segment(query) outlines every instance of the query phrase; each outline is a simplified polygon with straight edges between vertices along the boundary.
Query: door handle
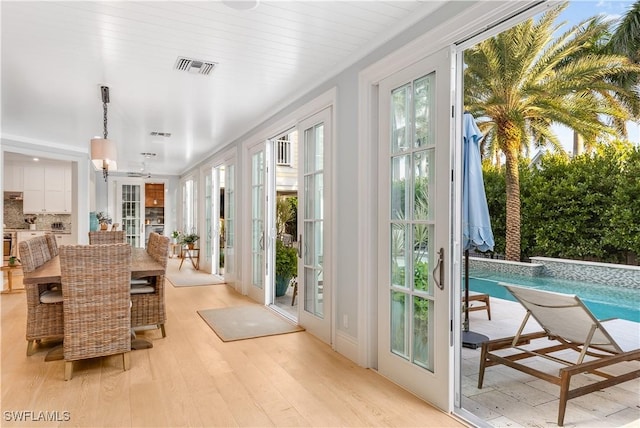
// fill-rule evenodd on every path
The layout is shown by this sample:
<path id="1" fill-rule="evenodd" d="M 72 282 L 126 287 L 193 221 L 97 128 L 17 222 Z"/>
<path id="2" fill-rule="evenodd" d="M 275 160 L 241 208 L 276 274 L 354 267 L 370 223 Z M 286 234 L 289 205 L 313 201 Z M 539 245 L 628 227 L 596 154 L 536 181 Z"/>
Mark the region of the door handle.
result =
<path id="1" fill-rule="evenodd" d="M 260 249 L 263 250 L 264 250 L 264 234 L 263 234 L 260 239 L 259 244 Z"/>
<path id="2" fill-rule="evenodd" d="M 300 233 L 297 248 L 298 258 L 302 259 L 301 247 L 302 249 L 302 236 Z"/>
<path id="3" fill-rule="evenodd" d="M 444 260 L 444 248 L 440 248 L 438 252 L 438 259 L 435 267 L 432 273 L 434 280 L 435 284 L 442 290 L 444 289 L 444 272 L 443 268 Z M 436 271 L 438 271 L 440 275 L 436 276 Z"/>

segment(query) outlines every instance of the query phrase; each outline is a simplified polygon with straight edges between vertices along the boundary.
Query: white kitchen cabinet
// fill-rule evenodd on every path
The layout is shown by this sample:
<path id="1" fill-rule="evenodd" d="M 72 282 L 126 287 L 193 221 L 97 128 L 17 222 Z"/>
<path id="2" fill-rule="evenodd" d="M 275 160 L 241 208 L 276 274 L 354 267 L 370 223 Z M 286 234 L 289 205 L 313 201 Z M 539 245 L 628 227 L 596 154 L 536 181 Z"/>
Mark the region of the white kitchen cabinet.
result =
<path id="1" fill-rule="evenodd" d="M 23 173 L 24 177 L 23 206 L 23 212 L 26 214 L 50 213 L 55 214 L 69 214 L 71 211 L 71 169 L 70 165 L 46 165 L 44 166 L 25 166 Z"/>
<path id="2" fill-rule="evenodd" d="M 44 205 L 44 168 L 41 166 L 24 166 L 23 171 L 24 180 L 23 201 L 23 212 L 26 214 L 37 214 L 45 212 Z"/>
<path id="3" fill-rule="evenodd" d="M 58 246 L 65 245 L 72 245 L 76 244 L 73 239 L 71 234 L 67 234 L 55 233 L 54 236 L 56 237 L 56 241 Z"/>
<path id="4" fill-rule="evenodd" d="M 4 183 L 4 190 L 7 191 L 22 192 L 23 190 L 24 177 L 23 176 L 23 166 L 21 165 L 12 164 L 5 162 L 3 173 Z"/>

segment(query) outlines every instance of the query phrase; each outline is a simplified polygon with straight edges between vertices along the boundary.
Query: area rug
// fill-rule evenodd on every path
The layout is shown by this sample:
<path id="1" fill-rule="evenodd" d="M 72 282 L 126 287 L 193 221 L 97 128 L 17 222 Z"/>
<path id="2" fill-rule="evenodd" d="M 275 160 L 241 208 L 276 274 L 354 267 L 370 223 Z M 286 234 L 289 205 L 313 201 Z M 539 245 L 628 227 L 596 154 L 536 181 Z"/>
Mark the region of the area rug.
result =
<path id="1" fill-rule="evenodd" d="M 193 269 L 193 268 L 188 260 L 184 262 L 182 269 L 178 269 L 179 265 L 179 261 L 170 260 L 167 267 L 166 277 L 174 287 L 181 287 L 198 286 L 224 284 L 225 282 L 223 278 L 219 276 L 210 274 L 205 272 Z"/>
<path id="2" fill-rule="evenodd" d="M 303 328 L 294 324 L 283 317 L 260 305 L 246 305 L 215 309 L 198 310 L 197 312 L 203 319 L 214 331 L 219 336 L 222 341 L 226 342 L 303 331 Z"/>

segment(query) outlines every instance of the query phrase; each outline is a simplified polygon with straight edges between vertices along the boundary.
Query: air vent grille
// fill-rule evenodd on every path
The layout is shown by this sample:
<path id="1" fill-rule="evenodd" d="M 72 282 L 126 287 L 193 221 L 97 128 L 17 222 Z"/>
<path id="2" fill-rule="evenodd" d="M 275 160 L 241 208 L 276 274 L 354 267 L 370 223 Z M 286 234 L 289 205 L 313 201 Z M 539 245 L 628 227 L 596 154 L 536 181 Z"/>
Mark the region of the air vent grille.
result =
<path id="1" fill-rule="evenodd" d="M 210 61 L 192 59 L 184 57 L 178 57 L 174 69 L 181 71 L 185 71 L 194 74 L 210 75 L 211 73 L 217 65 L 217 63 Z"/>
<path id="2" fill-rule="evenodd" d="M 168 137 L 166 138 L 171 137 L 172 134 L 168 132 L 163 132 L 153 131 L 149 133 L 151 134 L 149 135 L 153 136 Z"/>

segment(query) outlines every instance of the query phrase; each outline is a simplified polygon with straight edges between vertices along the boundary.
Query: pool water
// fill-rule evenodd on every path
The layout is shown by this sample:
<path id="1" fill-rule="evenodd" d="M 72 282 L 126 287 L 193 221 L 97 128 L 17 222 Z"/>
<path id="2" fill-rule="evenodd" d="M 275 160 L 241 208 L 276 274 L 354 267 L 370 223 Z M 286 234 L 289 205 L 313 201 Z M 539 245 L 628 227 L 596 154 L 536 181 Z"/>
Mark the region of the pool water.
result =
<path id="1" fill-rule="evenodd" d="M 493 297 L 514 301 L 516 299 L 503 287 L 497 284 L 502 282 L 554 292 L 578 295 L 585 304 L 599 320 L 614 318 L 623 319 L 640 323 L 640 289 L 618 287 L 547 277 L 527 277 L 500 273 L 480 272 L 471 272 L 469 278 L 469 289 L 477 292 L 486 293 Z"/>

